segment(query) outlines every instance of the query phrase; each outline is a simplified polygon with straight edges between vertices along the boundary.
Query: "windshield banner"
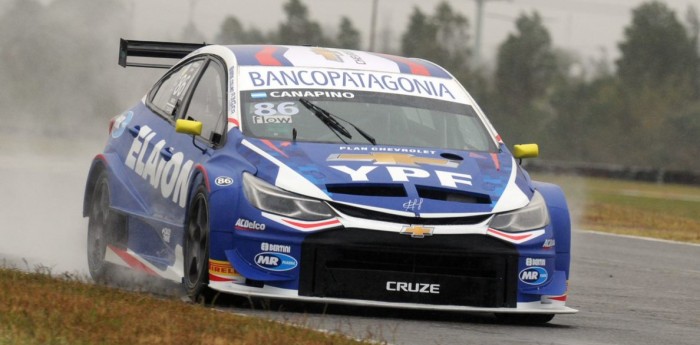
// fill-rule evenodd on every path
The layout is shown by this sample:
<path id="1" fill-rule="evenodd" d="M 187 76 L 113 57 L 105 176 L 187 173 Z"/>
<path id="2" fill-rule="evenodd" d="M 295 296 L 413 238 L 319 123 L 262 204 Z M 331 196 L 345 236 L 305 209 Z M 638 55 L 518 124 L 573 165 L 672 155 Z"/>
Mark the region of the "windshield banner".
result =
<path id="1" fill-rule="evenodd" d="M 293 67 L 240 67 L 241 76 L 239 80 L 240 90 L 287 89 L 320 89 L 380 92 L 422 97 L 462 103 L 469 103 L 464 91 L 455 80 L 423 76 L 351 70 L 299 68 Z"/>

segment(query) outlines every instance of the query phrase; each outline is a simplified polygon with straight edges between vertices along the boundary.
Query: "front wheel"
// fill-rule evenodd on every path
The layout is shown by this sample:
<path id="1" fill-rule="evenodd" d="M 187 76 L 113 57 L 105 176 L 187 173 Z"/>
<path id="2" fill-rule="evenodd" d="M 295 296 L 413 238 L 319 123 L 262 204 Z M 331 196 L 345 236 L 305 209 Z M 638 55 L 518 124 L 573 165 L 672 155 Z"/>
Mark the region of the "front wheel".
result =
<path id="1" fill-rule="evenodd" d="M 209 222 L 208 194 L 206 188 L 201 184 L 195 191 L 195 193 L 191 201 L 188 213 L 188 220 L 184 237 L 183 253 L 184 259 L 184 275 L 183 284 L 187 294 L 193 302 L 206 301 L 209 294 L 208 285 L 209 236 L 210 231 Z"/>

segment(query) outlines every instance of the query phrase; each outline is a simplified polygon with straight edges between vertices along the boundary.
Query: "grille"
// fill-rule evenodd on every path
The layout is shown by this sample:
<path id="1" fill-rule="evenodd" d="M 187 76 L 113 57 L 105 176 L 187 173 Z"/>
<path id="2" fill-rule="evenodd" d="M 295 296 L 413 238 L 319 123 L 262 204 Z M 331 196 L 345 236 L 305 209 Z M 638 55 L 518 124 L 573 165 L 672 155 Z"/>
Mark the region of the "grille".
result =
<path id="1" fill-rule="evenodd" d="M 484 307 L 515 307 L 517 282 L 517 253 L 512 245 L 479 235 L 451 235 L 435 236 L 417 239 L 394 233 L 357 229 L 339 229 L 312 235 L 307 238 L 302 247 L 300 295 L 399 302 Z M 397 288 L 399 282 L 411 288 Z"/>

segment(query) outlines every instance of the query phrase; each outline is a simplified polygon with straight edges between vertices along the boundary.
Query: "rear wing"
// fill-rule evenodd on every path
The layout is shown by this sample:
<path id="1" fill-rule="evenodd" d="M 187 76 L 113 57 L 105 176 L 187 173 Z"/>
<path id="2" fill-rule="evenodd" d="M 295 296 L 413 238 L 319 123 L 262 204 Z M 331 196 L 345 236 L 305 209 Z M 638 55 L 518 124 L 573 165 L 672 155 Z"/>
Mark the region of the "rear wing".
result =
<path id="1" fill-rule="evenodd" d="M 169 42 L 147 41 L 140 41 L 120 39 L 119 58 L 119 65 L 123 67 L 131 66 L 136 67 L 159 68 L 170 68 L 173 64 L 134 62 L 127 61 L 127 57 L 139 57 L 161 59 L 181 59 L 193 51 L 207 45 L 206 43 L 181 43 Z"/>

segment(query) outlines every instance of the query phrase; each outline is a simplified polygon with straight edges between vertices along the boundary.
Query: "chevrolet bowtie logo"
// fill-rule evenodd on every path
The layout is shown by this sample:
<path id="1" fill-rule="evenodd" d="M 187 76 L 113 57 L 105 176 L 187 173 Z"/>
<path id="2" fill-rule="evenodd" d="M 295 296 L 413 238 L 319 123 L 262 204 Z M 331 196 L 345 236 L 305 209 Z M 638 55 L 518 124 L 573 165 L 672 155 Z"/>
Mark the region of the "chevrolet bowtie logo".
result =
<path id="1" fill-rule="evenodd" d="M 311 51 L 319 55 L 323 56 L 326 60 L 338 62 L 343 62 L 342 58 L 341 57 L 342 54 L 328 49 L 320 48 L 312 48 Z"/>
<path id="2" fill-rule="evenodd" d="M 413 238 L 423 238 L 426 236 L 432 236 L 434 228 L 430 227 L 425 227 L 418 225 L 413 225 L 409 226 L 404 226 L 401 231 L 400 233 L 405 235 L 409 235 Z"/>
<path id="3" fill-rule="evenodd" d="M 408 165 L 412 166 L 427 165 L 455 168 L 459 166 L 459 162 L 451 160 L 439 158 L 420 157 L 409 154 L 381 153 L 369 153 L 367 154 L 333 154 L 328 157 L 327 161 L 368 161 L 380 165 Z"/>

